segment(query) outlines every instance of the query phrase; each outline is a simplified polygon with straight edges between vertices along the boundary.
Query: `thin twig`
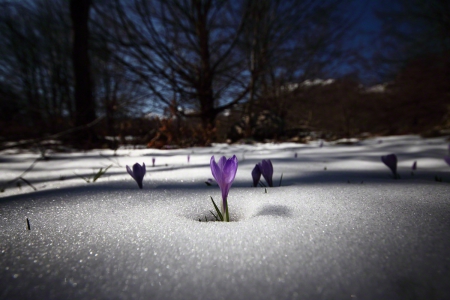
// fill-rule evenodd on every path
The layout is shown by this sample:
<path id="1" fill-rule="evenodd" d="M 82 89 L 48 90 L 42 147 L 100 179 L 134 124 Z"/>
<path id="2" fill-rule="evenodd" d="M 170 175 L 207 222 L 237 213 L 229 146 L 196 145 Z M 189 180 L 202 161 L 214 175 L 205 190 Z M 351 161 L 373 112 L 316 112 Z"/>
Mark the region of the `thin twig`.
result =
<path id="1" fill-rule="evenodd" d="M 33 191 L 37 191 L 37 190 L 29 181 L 22 177 L 18 178 L 23 181 L 27 184 L 32 188 L 35 190 Z"/>
<path id="2" fill-rule="evenodd" d="M 42 157 L 37 157 L 33 162 L 23 173 L 13 179 L 8 181 L 4 184 L 0 190 L 3 192 L 9 184 L 11 184 L 19 180 L 22 180 L 29 185 L 36 191 L 37 189 L 29 182 L 27 180 L 23 178 L 24 175 L 33 169 L 36 163 L 42 159 Z"/>
<path id="3" fill-rule="evenodd" d="M 18 180 L 22 177 L 27 173 L 32 170 L 37 162 L 43 158 L 39 157 L 37 158 L 36 158 L 34 162 L 20 175 L 13 179 L 7 182 L 6 184 L 10 184 Z"/>
<path id="4" fill-rule="evenodd" d="M 87 124 L 68 129 L 69 130 L 64 131 L 51 135 L 39 138 L 21 142 L 18 142 L 11 145 L 5 146 L 0 146 L 0 151 L 17 147 L 29 146 L 30 145 L 37 144 L 47 139 L 56 139 L 71 133 L 75 132 L 92 127 L 93 126 L 100 122 L 105 116 L 102 116 Z"/>
<path id="5" fill-rule="evenodd" d="M 114 163 L 119 167 L 122 167 L 118 161 L 117 157 L 115 162 L 112 158 L 111 158 L 107 156 L 102 154 L 103 153 L 99 153 L 100 156 L 109 160 Z"/>

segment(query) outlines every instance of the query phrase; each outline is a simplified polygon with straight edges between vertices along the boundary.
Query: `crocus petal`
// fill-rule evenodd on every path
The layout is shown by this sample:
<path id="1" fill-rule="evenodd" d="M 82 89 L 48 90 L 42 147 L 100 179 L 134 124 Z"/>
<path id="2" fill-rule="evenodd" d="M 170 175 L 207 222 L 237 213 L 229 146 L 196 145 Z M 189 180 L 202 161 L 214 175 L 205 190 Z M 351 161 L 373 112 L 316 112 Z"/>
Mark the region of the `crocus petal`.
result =
<path id="1" fill-rule="evenodd" d="M 238 162 L 236 156 L 234 155 L 233 157 L 227 160 L 223 168 L 223 172 L 224 176 L 223 179 L 227 184 L 233 182 L 235 178 L 238 166 Z"/>
<path id="2" fill-rule="evenodd" d="M 256 164 L 251 174 L 252 174 L 253 182 L 253 186 L 256 187 L 260 180 L 261 175 L 261 171 L 258 164 Z"/>
<path id="3" fill-rule="evenodd" d="M 143 163 L 143 166 L 142 166 L 137 163 L 133 165 L 133 172 L 136 178 L 143 178 L 146 173 L 146 170 L 145 163 Z"/>
<path id="4" fill-rule="evenodd" d="M 231 187 L 231 184 L 226 184 L 221 187 L 222 200 L 224 204 L 223 207 L 225 207 L 225 204 L 228 198 L 229 191 Z"/>
<path id="5" fill-rule="evenodd" d="M 234 180 L 236 175 L 238 165 L 236 156 L 233 156 L 233 157 L 227 160 L 226 161 L 222 171 L 222 195 L 223 199 L 227 199 L 229 191 Z"/>
<path id="6" fill-rule="evenodd" d="M 397 158 L 395 154 L 388 154 L 390 155 L 382 156 L 381 158 L 382 162 L 387 166 L 390 168 L 394 175 L 395 176 L 396 176 L 397 164 Z"/>
<path id="7" fill-rule="evenodd" d="M 214 178 L 220 187 L 221 187 L 222 179 L 222 171 L 221 169 L 215 161 L 215 160 L 214 156 L 212 156 L 210 162 L 210 166 L 212 174 Z"/>
<path id="8" fill-rule="evenodd" d="M 270 160 L 262 160 L 262 161 L 259 165 L 261 169 L 262 176 L 263 176 L 267 183 L 270 187 L 273 187 L 273 183 L 272 179 L 273 173 L 273 166 Z"/>
<path id="9" fill-rule="evenodd" d="M 212 174 L 219 186 L 221 190 L 222 196 L 222 213 L 226 213 L 225 212 L 227 205 L 227 200 L 228 194 L 235 177 L 237 171 L 238 163 L 236 156 L 234 155 L 233 157 L 227 160 L 224 156 L 220 158 L 218 163 L 215 162 L 214 156 L 211 157 L 210 164 Z"/>
<path id="10" fill-rule="evenodd" d="M 135 179 L 133 172 L 128 165 L 126 165 L 126 169 L 130 176 L 134 179 Z"/>
<path id="11" fill-rule="evenodd" d="M 227 160 L 224 156 L 220 158 L 217 164 L 213 155 L 211 158 L 210 165 L 212 174 L 222 191 L 223 198 L 227 198 L 228 192 L 235 177 L 237 169 L 237 159 L 235 155 L 233 157 Z"/>
<path id="12" fill-rule="evenodd" d="M 226 157 L 224 156 L 222 156 L 219 160 L 218 165 L 221 170 L 223 170 L 225 165 L 227 161 Z"/>
<path id="13" fill-rule="evenodd" d="M 273 174 L 273 166 L 271 160 L 266 160 L 267 165 L 268 163 L 268 167 L 271 177 Z M 263 163 L 264 165 L 264 160 Z"/>
<path id="14" fill-rule="evenodd" d="M 134 163 L 132 171 L 128 165 L 126 167 L 127 171 L 137 183 L 140 189 L 141 188 L 142 190 L 143 184 L 142 185 L 143 180 L 144 175 L 145 177 L 146 171 L 145 163 L 143 163 L 143 166 L 142 166 L 137 163 Z"/>

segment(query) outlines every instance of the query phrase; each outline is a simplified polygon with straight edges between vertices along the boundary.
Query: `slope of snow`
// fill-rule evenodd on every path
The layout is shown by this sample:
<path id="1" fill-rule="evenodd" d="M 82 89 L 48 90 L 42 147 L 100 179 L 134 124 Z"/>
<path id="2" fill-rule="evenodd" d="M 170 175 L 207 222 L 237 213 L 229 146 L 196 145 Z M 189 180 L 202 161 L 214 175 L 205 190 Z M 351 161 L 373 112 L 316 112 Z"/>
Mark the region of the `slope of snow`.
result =
<path id="1" fill-rule="evenodd" d="M 441 158 L 448 153 L 445 139 L 421 139 L 415 136 L 384 137 L 382 143 L 374 139 L 347 146 L 309 144 L 216 145 L 210 148 L 194 148 L 178 150 L 119 150 L 115 158 L 110 151 L 93 151 L 85 153 L 51 154 L 48 161 L 39 161 L 25 177 L 37 188 L 37 193 L 23 183 L 21 190 L 12 186 L 0 194 L 1 286 L 0 299 L 327 299 L 450 299 L 450 196 L 450 168 Z M 209 196 L 220 202 L 220 189 L 216 186 L 206 186 L 203 181 L 212 177 L 209 167 L 210 156 L 237 155 L 239 164 L 236 180 L 229 194 L 230 223 L 201 222 L 197 219 L 212 219 L 209 210 L 213 209 Z M 1 180 L 6 181 L 18 176 L 33 162 L 37 155 L 4 153 L 0 157 Z M 267 188 L 251 188 L 251 168 L 262 159 L 271 159 L 275 169 L 274 180 L 277 184 L 283 172 L 282 187 Z M 146 162 L 148 175 L 144 178 L 144 189 L 140 190 L 125 170 L 125 165 Z M 402 179 L 392 179 L 388 168 L 381 163 L 380 156 L 395 152 L 399 159 L 398 169 Z M 96 183 L 86 183 L 72 172 L 85 176 L 110 164 L 114 165 Z M 418 170 L 411 176 L 411 165 L 416 159 Z M 31 230 L 26 230 L 26 217 L 30 220 Z M 151 158 L 156 157 L 156 167 L 151 166 Z M 444 182 L 435 182 L 434 176 L 441 177 Z M 186 155 L 191 155 L 191 162 L 187 164 Z"/>

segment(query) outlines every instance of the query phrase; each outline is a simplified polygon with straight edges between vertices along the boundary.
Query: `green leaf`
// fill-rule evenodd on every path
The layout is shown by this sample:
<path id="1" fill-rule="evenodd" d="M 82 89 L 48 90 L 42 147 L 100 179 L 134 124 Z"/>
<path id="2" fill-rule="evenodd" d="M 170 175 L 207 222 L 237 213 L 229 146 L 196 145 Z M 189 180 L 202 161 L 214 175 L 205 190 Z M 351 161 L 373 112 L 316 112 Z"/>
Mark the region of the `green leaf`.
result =
<path id="1" fill-rule="evenodd" d="M 217 215 L 215 215 L 210 209 L 210 212 L 214 217 L 216 220 L 216 221 L 220 221 Z M 205 216 L 205 218 L 206 218 L 206 217 Z"/>
<path id="2" fill-rule="evenodd" d="M 211 195 L 210 197 L 211 199 L 213 204 L 218 216 L 219 216 L 220 221 L 224 221 L 223 215 L 222 214 L 215 203 Z"/>
<path id="3" fill-rule="evenodd" d="M 93 179 L 93 183 L 94 182 L 106 173 L 107 170 L 111 167 L 112 167 L 112 164 L 110 165 L 106 168 L 105 169 L 104 171 L 103 168 L 100 168 L 98 172 L 95 175 Z"/>
<path id="4" fill-rule="evenodd" d="M 280 187 L 282 182 L 283 177 L 283 173 L 282 173 L 280 178 L 279 185 Z"/>

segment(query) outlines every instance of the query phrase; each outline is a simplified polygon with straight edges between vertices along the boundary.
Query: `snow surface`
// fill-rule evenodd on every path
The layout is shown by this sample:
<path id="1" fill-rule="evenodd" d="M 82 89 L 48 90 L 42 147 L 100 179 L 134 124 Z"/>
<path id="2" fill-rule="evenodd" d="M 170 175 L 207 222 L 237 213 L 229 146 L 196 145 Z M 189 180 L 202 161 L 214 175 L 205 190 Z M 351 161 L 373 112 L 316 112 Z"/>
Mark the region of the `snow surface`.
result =
<path id="1" fill-rule="evenodd" d="M 450 168 L 442 159 L 447 153 L 447 143 L 444 138 L 422 139 L 416 136 L 397 136 L 366 140 L 353 145 L 338 145 L 326 143 L 320 148 L 318 143 L 304 144 L 216 145 L 210 148 L 193 148 L 177 150 L 120 149 L 114 157 L 112 151 L 99 150 L 82 153 L 49 153 L 49 159 L 38 163 L 24 177 L 37 188 L 37 192 L 22 182 L 21 189 L 9 185 L 0 196 L 0 299 L 450 299 Z M 209 166 L 210 155 L 230 157 L 237 154 L 239 166 L 235 182 L 230 191 L 229 204 L 232 222 L 199 222 L 198 219 L 211 218 L 210 195 L 220 202 L 220 190 L 216 185 L 206 186 L 204 181 L 212 177 Z M 17 177 L 37 158 L 38 154 L 4 151 L 0 156 L 0 183 Z M 267 188 L 251 188 L 251 169 L 262 159 L 272 159 L 275 184 L 283 174 L 282 187 Z M 126 172 L 125 166 L 146 162 L 147 172 L 142 191 Z M 381 163 L 380 155 L 397 153 L 400 180 L 393 180 L 388 168 Z M 110 164 L 114 165 L 96 183 L 87 183 L 73 173 L 86 177 Z M 411 176 L 411 166 L 417 159 L 417 170 Z M 31 230 L 26 230 L 26 217 L 30 220 Z M 156 167 L 151 166 L 152 157 L 156 157 Z M 435 176 L 442 178 L 444 182 L 435 182 Z M 186 154 L 192 156 L 189 165 Z"/>

